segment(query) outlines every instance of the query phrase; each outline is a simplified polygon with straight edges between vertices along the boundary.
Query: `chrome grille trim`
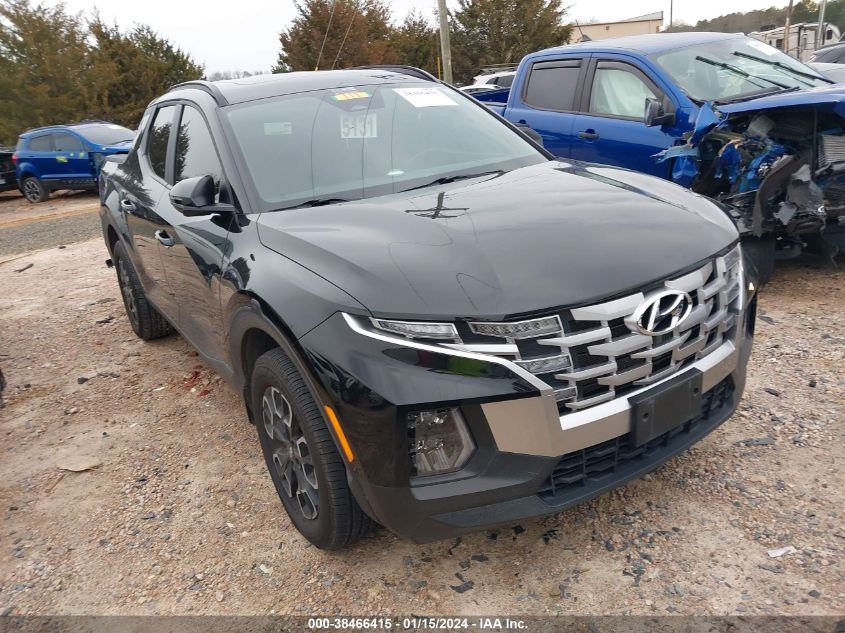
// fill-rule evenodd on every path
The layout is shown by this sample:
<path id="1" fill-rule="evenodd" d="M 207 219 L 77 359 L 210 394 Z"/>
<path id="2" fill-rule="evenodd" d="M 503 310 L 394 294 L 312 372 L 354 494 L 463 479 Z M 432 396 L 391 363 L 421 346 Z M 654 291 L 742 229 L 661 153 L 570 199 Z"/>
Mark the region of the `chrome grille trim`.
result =
<path id="1" fill-rule="evenodd" d="M 613 300 L 559 312 L 560 332 L 551 335 L 502 337 L 519 348 L 529 343 L 550 348 L 549 354 L 537 357 L 517 352 L 510 358 L 524 368 L 532 367 L 530 360 L 551 359 L 560 354 L 569 355 L 572 364 L 564 371 L 547 369 L 535 374 L 551 384 L 563 415 L 601 404 L 663 379 L 707 356 L 725 344 L 735 342 L 737 318 L 742 309 L 743 278 L 741 249 L 737 246 L 723 256 L 715 257 L 689 273 L 665 281 L 648 292 L 636 292 Z M 634 327 L 633 314 L 648 296 L 667 289 L 689 293 L 694 304 L 689 316 L 669 333 L 653 337 L 642 334 Z M 474 351 L 480 347 L 466 345 L 461 348 Z M 529 321 L 512 322 L 520 327 Z"/>

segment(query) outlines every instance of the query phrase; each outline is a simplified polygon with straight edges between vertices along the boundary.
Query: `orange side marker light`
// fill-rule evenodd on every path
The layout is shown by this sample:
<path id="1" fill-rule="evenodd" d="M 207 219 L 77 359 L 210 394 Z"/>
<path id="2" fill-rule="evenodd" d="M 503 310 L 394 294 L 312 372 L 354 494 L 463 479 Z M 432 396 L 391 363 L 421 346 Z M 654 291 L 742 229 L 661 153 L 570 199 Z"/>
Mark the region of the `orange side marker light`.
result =
<path id="1" fill-rule="evenodd" d="M 354 459 L 354 455 L 334 410 L 329 406 L 324 406 L 325 411 L 340 443 L 341 447 L 348 462 L 352 463 Z"/>

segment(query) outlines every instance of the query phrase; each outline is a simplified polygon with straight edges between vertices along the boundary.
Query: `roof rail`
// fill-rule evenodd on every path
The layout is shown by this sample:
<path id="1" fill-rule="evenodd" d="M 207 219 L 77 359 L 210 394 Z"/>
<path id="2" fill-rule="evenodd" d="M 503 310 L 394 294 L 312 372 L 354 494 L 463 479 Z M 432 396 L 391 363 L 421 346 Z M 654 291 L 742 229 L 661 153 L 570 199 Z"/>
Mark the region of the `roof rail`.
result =
<path id="1" fill-rule="evenodd" d="M 365 65 L 350 68 L 349 70 L 367 70 L 371 69 L 376 70 L 384 70 L 412 76 L 424 80 L 437 82 L 439 80 L 428 72 L 416 67 L 405 65 Z"/>
<path id="2" fill-rule="evenodd" d="M 218 106 L 226 106 L 230 104 L 217 86 L 212 82 L 201 80 L 194 80 L 173 85 L 167 90 L 170 92 L 177 89 L 188 88 L 199 89 L 211 95 L 214 99 Z"/>

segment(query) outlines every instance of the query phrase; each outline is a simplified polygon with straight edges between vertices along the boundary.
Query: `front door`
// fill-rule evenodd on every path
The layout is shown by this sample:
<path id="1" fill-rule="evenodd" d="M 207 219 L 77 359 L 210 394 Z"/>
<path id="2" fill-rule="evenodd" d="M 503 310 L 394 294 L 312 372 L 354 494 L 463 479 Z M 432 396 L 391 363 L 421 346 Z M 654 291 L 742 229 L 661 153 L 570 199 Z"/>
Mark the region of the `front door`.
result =
<path id="1" fill-rule="evenodd" d="M 80 138 L 71 132 L 55 131 L 53 135 L 54 150 L 65 180 L 72 184 L 89 183 L 93 184 L 94 178 L 89 154 Z"/>
<path id="2" fill-rule="evenodd" d="M 640 70 L 632 64 L 620 60 L 604 59 L 594 59 L 582 103 L 585 107 L 575 120 L 572 144 L 572 157 L 584 161 L 615 165 L 666 178 L 669 177 L 670 162 L 657 163 L 652 156 L 674 144 L 680 134 L 671 126 L 646 126 L 644 119 L 646 99 L 656 99 L 664 104 L 664 111 L 673 112 L 674 106 L 663 91 Z"/>
<path id="3" fill-rule="evenodd" d="M 218 360 L 226 359 L 220 302 L 221 268 L 232 216 L 212 216 L 186 217 L 171 205 L 168 194 L 159 199 L 157 213 L 167 224 L 164 237 L 159 243 L 168 281 L 178 306 L 178 323 L 180 331 L 192 344 L 206 356 Z M 172 148 L 172 183 L 196 176 L 213 175 L 219 191 L 222 175 L 222 167 L 210 132 L 202 113 L 196 108 L 188 104 L 180 106 L 181 114 L 177 127 L 178 133 Z"/>

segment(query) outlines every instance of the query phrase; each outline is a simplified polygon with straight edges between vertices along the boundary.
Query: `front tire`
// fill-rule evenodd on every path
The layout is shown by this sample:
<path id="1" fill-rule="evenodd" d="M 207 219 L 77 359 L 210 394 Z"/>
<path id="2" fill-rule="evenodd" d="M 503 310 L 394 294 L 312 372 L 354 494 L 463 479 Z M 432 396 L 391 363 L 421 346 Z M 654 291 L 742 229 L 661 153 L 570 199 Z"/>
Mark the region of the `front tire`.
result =
<path id="1" fill-rule="evenodd" d="M 171 333 L 173 329 L 167 320 L 154 308 L 147 298 L 136 272 L 122 242 L 117 242 L 113 250 L 113 257 L 125 310 L 133 330 L 140 339 L 150 340 L 162 337 Z"/>
<path id="2" fill-rule="evenodd" d="M 276 490 L 293 524 L 306 539 L 320 549 L 339 549 L 350 545 L 371 530 L 373 523 L 357 503 L 347 483 L 346 468 L 318 407 L 299 373 L 288 356 L 279 348 L 264 353 L 255 363 L 251 383 L 251 398 L 260 444 Z"/>
<path id="3" fill-rule="evenodd" d="M 44 186 L 38 178 L 31 176 L 25 178 L 21 184 L 21 190 L 25 198 L 31 203 L 38 203 L 46 201 L 49 197 L 49 192 Z"/>

